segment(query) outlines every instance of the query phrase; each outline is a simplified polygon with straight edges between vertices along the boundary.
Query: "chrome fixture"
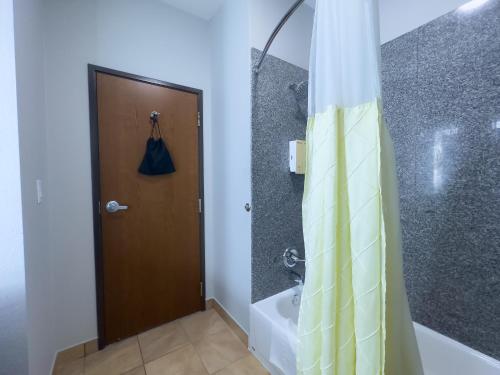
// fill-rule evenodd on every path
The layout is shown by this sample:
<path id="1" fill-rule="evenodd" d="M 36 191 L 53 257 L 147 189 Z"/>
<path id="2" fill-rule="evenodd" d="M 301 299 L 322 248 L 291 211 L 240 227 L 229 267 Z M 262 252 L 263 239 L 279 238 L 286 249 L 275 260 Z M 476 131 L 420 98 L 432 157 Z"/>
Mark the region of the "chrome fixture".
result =
<path id="1" fill-rule="evenodd" d="M 289 268 L 294 268 L 298 262 L 305 262 L 305 259 L 303 259 L 299 257 L 299 253 L 297 249 L 291 247 L 286 249 L 283 255 L 283 261 L 286 267 Z"/>
<path id="2" fill-rule="evenodd" d="M 128 206 L 124 205 L 120 205 L 117 201 L 110 201 L 106 204 L 106 208 L 107 212 L 112 213 L 117 213 L 115 212 L 121 211 L 128 210 Z"/>
<path id="3" fill-rule="evenodd" d="M 307 120 L 308 114 L 308 80 L 297 83 L 289 84 L 289 89 L 293 92 L 297 106 L 297 112 L 296 117 L 300 120 Z"/>
<path id="4" fill-rule="evenodd" d="M 295 283 L 297 283 L 296 287 L 294 287 L 294 294 L 292 298 L 292 305 L 297 306 L 299 306 L 301 301 L 301 297 L 304 285 L 305 280 L 303 276 L 296 272 L 292 270 L 289 270 L 291 278 Z"/>
<path id="5" fill-rule="evenodd" d="M 295 93 L 297 101 L 300 101 L 308 98 L 308 83 L 310 83 L 306 80 L 298 83 L 293 83 L 289 85 L 289 88 Z"/>
<path id="6" fill-rule="evenodd" d="M 289 270 L 291 276 L 294 276 L 293 281 L 297 283 L 300 287 L 304 285 L 304 281 L 305 281 L 302 275 L 299 274 L 299 273 L 292 270 Z"/>
<path id="7" fill-rule="evenodd" d="M 251 206 L 250 203 L 246 203 L 244 207 L 244 209 L 248 212 L 252 211 L 251 210 Z"/>
<path id="8" fill-rule="evenodd" d="M 258 74 L 260 70 L 264 60 L 274 40 L 282 28 L 288 20 L 295 12 L 304 2 L 306 0 L 297 0 L 283 17 L 273 31 L 268 41 L 267 42 L 258 62 L 253 69 L 254 73 Z"/>

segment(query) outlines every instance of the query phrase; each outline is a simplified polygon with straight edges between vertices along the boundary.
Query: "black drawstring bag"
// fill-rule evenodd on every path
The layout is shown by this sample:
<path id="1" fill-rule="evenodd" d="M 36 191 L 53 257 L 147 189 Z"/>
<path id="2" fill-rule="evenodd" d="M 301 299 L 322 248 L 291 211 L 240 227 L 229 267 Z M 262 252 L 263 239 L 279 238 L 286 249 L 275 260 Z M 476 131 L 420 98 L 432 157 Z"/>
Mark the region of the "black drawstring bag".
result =
<path id="1" fill-rule="evenodd" d="M 138 170 L 141 174 L 148 175 L 157 175 L 170 174 L 176 171 L 169 152 L 163 139 L 161 133 L 157 118 L 159 114 L 152 114 L 151 118 L 152 126 L 151 135 L 147 142 L 145 156 Z M 157 140 L 154 136 L 155 127 L 158 132 L 158 137 Z"/>

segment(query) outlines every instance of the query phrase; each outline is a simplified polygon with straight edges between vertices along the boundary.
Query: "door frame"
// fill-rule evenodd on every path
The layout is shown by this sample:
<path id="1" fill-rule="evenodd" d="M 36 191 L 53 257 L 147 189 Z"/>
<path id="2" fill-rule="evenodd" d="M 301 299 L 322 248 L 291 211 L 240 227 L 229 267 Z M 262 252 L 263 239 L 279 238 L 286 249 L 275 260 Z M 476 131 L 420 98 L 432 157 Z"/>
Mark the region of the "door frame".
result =
<path id="1" fill-rule="evenodd" d="M 203 129 L 203 94 L 202 90 L 128 73 L 95 65 L 88 64 L 89 100 L 90 130 L 91 164 L 94 242 L 96 299 L 98 334 L 98 344 L 99 350 L 106 346 L 104 318 L 104 273 L 102 240 L 101 205 L 99 139 L 97 93 L 97 73 L 102 73 L 122 78 L 129 79 L 185 92 L 197 95 L 198 99 L 199 126 L 198 139 L 199 165 L 199 199 L 201 199 L 200 226 L 200 278 L 202 283 L 201 298 L 202 311 L 206 309 L 205 256 L 204 189 Z"/>

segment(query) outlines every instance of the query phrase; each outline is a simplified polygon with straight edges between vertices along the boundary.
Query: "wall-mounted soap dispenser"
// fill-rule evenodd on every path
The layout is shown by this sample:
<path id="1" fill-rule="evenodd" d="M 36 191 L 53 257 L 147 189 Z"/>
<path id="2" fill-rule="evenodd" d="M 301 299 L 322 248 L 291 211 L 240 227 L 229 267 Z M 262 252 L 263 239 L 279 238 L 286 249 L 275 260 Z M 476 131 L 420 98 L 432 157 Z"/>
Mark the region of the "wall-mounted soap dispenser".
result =
<path id="1" fill-rule="evenodd" d="M 289 154 L 290 172 L 297 174 L 305 174 L 306 156 L 306 142 L 302 140 L 295 140 L 289 142 Z"/>

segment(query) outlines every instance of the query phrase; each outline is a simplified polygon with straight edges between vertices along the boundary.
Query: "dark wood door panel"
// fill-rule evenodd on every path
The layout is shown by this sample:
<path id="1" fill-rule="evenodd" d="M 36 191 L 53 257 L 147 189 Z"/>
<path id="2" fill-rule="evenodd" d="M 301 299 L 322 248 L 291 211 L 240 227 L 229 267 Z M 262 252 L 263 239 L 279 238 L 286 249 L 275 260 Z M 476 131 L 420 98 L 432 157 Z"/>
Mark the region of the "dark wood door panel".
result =
<path id="1" fill-rule="evenodd" d="M 201 156 L 198 121 L 200 99 L 198 94 L 105 72 L 96 71 L 95 76 L 95 87 L 98 131 L 99 189 L 101 205 L 100 258 L 103 266 L 95 268 L 102 273 L 101 288 L 101 329 L 104 343 L 108 344 L 205 308 L 200 290 L 200 284 L 203 280 L 201 242 L 202 224 L 197 201 L 202 195 L 200 184 Z M 160 112 L 160 126 L 177 171 L 170 175 L 146 176 L 139 174 L 138 169 L 144 155 L 146 142 L 151 132 L 149 116 L 152 111 Z M 105 209 L 106 202 L 114 200 L 128 206 L 127 210 L 109 214 Z"/>

